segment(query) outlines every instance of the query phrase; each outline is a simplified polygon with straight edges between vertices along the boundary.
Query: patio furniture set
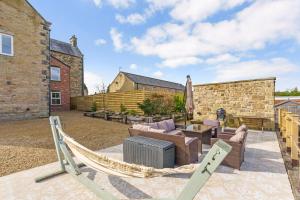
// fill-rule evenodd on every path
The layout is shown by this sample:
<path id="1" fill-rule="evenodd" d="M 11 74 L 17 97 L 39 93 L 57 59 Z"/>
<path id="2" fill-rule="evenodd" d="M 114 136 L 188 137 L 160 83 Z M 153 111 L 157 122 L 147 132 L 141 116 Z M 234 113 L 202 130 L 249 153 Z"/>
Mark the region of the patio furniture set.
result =
<path id="1" fill-rule="evenodd" d="M 192 124 L 185 127 L 184 125 L 176 125 L 172 119 L 171 119 L 153 123 L 133 124 L 133 126 L 129 128 L 129 133 L 130 137 L 125 140 L 123 145 L 124 161 L 132 163 L 141 164 L 148 166 L 160 166 L 163 168 L 167 166 L 184 165 L 197 162 L 198 160 L 198 153 L 202 153 L 202 144 L 212 145 L 220 139 L 223 140 L 232 146 L 232 150 L 224 160 L 222 164 L 239 170 L 241 165 L 244 160 L 245 144 L 248 130 L 246 126 L 242 125 L 235 131 L 230 131 L 222 132 L 219 121 L 217 120 L 204 120 L 202 124 Z M 171 160 L 174 164 L 170 164 Z M 160 146 L 165 142 L 163 146 Z M 160 161 L 160 163 L 155 163 Z"/>

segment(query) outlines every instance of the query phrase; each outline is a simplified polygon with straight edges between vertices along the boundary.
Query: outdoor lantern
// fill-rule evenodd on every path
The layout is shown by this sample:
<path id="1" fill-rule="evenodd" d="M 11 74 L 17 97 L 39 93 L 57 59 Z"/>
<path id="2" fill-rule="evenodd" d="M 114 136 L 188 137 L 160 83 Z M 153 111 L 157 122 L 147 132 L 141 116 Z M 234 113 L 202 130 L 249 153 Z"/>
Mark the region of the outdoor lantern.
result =
<path id="1" fill-rule="evenodd" d="M 226 112 L 225 109 L 221 108 L 219 108 L 219 110 L 218 108 L 216 112 L 217 118 L 219 121 L 224 121 L 226 116 Z"/>

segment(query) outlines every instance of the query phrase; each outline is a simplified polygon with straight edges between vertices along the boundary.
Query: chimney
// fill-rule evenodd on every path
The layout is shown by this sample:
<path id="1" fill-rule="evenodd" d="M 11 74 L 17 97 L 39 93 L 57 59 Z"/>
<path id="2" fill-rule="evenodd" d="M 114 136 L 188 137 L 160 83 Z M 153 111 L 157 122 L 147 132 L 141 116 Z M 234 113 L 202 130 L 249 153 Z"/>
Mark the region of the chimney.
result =
<path id="1" fill-rule="evenodd" d="M 77 47 L 77 39 L 75 35 L 73 35 L 70 39 L 70 43 L 73 47 Z"/>

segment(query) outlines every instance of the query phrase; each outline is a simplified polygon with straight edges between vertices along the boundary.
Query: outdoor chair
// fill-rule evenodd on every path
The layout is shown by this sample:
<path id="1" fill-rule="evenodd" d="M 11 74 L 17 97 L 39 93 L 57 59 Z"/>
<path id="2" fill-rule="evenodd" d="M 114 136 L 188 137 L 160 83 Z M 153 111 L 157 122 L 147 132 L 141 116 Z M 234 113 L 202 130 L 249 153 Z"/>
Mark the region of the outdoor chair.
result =
<path id="1" fill-rule="evenodd" d="M 240 170 L 241 164 L 243 163 L 244 159 L 245 147 L 246 139 L 248 131 L 247 128 L 239 131 L 245 131 L 244 137 L 241 138 L 240 141 L 231 141 L 231 138 L 237 134 L 238 132 L 235 133 L 231 132 L 223 132 L 218 134 L 217 137 L 218 138 L 211 138 L 211 145 L 213 145 L 220 139 L 221 139 L 227 143 L 232 146 L 232 150 L 228 155 L 223 161 L 222 164 Z"/>

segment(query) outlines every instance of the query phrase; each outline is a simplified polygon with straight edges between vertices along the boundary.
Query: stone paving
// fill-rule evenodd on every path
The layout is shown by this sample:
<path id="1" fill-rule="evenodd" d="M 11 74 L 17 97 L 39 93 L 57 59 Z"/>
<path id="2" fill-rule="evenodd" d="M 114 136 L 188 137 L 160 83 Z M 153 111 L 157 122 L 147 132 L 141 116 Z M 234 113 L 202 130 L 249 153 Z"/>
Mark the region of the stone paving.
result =
<path id="1" fill-rule="evenodd" d="M 294 199 L 279 147 L 275 132 L 255 132 L 251 131 L 248 135 L 245 156 L 245 161 L 242 166 L 240 171 L 221 165 L 194 199 L 201 200 L 251 200 L 255 199 L 262 200 L 276 199 L 281 200 L 290 200 Z M 95 195 L 69 175 L 65 174 L 40 183 L 35 183 L 34 178 L 54 170 L 58 168 L 58 162 L 42 166 L 6 176 L 0 178 L 0 199 L 11 200 L 38 200 L 42 199 L 49 200 L 69 199 L 86 200 L 90 200 L 97 199 Z M 83 168 L 82 171 L 87 177 L 96 182 L 104 188 L 112 193 L 120 199 L 140 199 L 176 197 L 189 179 L 189 175 L 177 175 L 165 177 L 160 177 L 148 179 L 130 178 L 122 178 L 95 171 L 89 168 Z M 118 145 L 101 151 L 110 156 L 118 159 L 122 159 L 122 145 Z M 209 146 L 205 146 L 204 155 L 208 150 Z"/>

